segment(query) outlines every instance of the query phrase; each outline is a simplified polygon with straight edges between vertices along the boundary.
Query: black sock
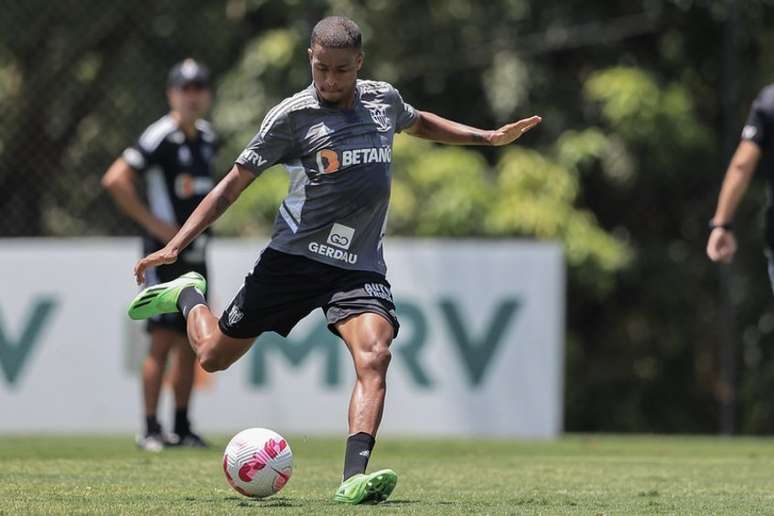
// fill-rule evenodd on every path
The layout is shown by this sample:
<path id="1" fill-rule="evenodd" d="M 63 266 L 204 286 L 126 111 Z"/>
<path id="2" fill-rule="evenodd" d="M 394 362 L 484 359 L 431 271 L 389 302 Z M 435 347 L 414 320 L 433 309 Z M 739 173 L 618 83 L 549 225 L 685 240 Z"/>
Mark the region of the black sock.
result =
<path id="1" fill-rule="evenodd" d="M 175 412 L 174 425 L 174 433 L 180 436 L 187 435 L 190 431 L 190 423 L 188 419 L 188 406 L 177 408 Z"/>
<path id="2" fill-rule="evenodd" d="M 366 469 L 375 441 L 374 437 L 369 434 L 363 432 L 359 432 L 348 437 L 346 447 L 343 481 L 359 473 L 365 473 Z"/>
<path id="3" fill-rule="evenodd" d="M 146 435 L 157 434 L 161 432 L 161 427 L 155 415 L 146 415 Z"/>
<path id="4" fill-rule="evenodd" d="M 178 308 L 185 318 L 193 307 L 200 304 L 206 304 L 206 300 L 201 292 L 195 288 L 190 286 L 181 290 L 180 295 L 179 293 L 177 304 Z"/>

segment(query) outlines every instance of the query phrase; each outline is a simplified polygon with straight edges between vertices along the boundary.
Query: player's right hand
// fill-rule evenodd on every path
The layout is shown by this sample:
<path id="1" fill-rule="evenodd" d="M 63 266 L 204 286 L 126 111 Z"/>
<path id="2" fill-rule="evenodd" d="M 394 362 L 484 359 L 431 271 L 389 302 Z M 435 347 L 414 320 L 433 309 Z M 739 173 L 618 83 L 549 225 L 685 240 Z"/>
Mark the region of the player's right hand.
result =
<path id="1" fill-rule="evenodd" d="M 144 282 L 144 276 L 146 268 L 173 263 L 177 260 L 178 253 L 174 250 L 166 247 L 139 260 L 135 265 L 133 271 L 137 284 L 141 286 Z"/>
<path id="2" fill-rule="evenodd" d="M 713 262 L 728 263 L 732 261 L 737 249 L 737 244 L 735 236 L 732 232 L 720 227 L 715 227 L 710 234 L 707 245 L 707 255 Z"/>

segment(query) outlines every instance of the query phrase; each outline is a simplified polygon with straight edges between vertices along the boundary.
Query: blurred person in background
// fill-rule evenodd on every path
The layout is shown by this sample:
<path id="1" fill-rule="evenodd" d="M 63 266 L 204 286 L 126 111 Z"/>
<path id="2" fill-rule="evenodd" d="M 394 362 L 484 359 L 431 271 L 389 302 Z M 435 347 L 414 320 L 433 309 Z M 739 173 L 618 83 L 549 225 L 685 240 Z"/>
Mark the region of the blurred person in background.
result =
<path id="1" fill-rule="evenodd" d="M 765 236 L 770 281 L 774 284 L 774 165 L 770 162 L 774 156 L 772 152 L 774 145 L 774 84 L 765 87 L 753 102 L 748 118 L 741 134 L 741 140 L 726 171 L 715 213 L 709 224 L 710 233 L 707 245 L 707 254 L 712 261 L 730 264 L 737 250 L 737 242 L 733 232 L 733 219 L 737 208 L 747 189 L 753 174 L 762 158 L 767 172 L 769 204 L 766 211 Z"/>
<path id="2" fill-rule="evenodd" d="M 212 93 L 208 70 L 201 64 L 190 58 L 175 65 L 169 72 L 166 93 L 171 111 L 147 127 L 136 142 L 125 150 L 104 175 L 102 182 L 120 209 L 143 229 L 143 251 L 145 255 L 163 248 L 177 232 L 199 203 L 213 187 L 212 163 L 218 147 L 217 137 L 210 124 L 201 118 L 209 111 L 212 103 Z M 149 451 L 160 451 L 165 446 L 207 447 L 207 443 L 191 430 L 188 414 L 196 367 L 196 357 L 187 339 L 185 320 L 180 313 L 158 315 L 147 320 L 147 330 L 150 335 L 150 348 L 143 364 L 143 389 L 146 431 L 136 440 L 139 447 Z M 203 231 L 180 256 L 176 263 L 154 267 L 149 270 L 146 279 L 149 285 L 169 281 L 188 271 L 195 271 L 207 277 L 206 252 L 208 233 Z M 174 356 L 171 373 L 171 380 L 175 401 L 173 434 L 165 433 L 157 418 L 157 410 L 164 374 L 170 354 Z M 141 198 L 137 186 L 138 178 L 144 182 L 145 200 Z"/>

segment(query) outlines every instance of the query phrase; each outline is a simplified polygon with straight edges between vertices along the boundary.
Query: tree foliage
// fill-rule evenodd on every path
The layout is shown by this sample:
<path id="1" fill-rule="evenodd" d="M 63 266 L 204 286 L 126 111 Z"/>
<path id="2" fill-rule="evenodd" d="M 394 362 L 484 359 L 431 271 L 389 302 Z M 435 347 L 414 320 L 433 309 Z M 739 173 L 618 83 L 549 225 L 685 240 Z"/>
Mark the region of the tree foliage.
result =
<path id="1" fill-rule="evenodd" d="M 507 149 L 451 148 L 399 136 L 395 148 L 390 234 L 405 236 L 550 239 L 562 242 L 568 265 L 567 428 L 571 430 L 712 432 L 718 428 L 718 405 L 737 389 L 735 421 L 744 432 L 774 431 L 774 386 L 773 315 L 757 214 L 763 202 L 763 183 L 755 182 L 736 221 L 742 248 L 737 264 L 723 273 L 705 259 L 706 221 L 712 214 L 721 177 L 750 102 L 774 70 L 772 6 L 768 1 L 637 0 L 633 1 L 430 0 L 422 2 L 374 0 L 229 0 L 222 2 L 163 0 L 118 3 L 29 1 L 3 3 L 0 48 L 0 186 L 5 218 L 0 227 L 2 236 L 67 236 L 135 233 L 99 188 L 98 178 L 120 151 L 165 110 L 164 79 L 171 64 L 190 54 L 210 64 L 218 87 L 213 119 L 225 140 L 217 165 L 222 173 L 254 134 L 268 108 L 310 82 L 305 52 L 311 27 L 322 16 L 335 13 L 353 16 L 364 30 L 366 55 L 363 76 L 392 82 L 412 105 L 475 126 L 490 127 L 531 114 L 543 115 L 544 123 Z M 216 226 L 221 235 L 266 234 L 288 184 L 283 172 L 276 167 L 259 177 Z M 720 358 L 731 344 L 739 380 L 727 379 Z"/>

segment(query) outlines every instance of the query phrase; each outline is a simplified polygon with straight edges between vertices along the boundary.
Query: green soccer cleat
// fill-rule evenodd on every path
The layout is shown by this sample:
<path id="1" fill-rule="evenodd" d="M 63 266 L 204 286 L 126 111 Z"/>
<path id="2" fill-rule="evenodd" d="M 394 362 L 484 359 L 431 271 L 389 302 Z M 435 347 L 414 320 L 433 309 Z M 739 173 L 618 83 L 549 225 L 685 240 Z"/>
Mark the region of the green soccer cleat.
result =
<path id="1" fill-rule="evenodd" d="M 333 499 L 338 502 L 351 504 L 370 503 L 378 503 L 387 499 L 395 488 L 397 481 L 397 475 L 393 470 L 385 469 L 369 474 L 357 474 L 342 482 Z"/>
<path id="2" fill-rule="evenodd" d="M 139 293 L 130 303 L 128 313 L 130 318 L 134 320 L 146 319 L 159 314 L 178 312 L 177 302 L 180 292 L 187 287 L 194 287 L 204 294 L 206 290 L 206 279 L 197 272 L 189 272 L 171 281 L 151 286 Z"/>

